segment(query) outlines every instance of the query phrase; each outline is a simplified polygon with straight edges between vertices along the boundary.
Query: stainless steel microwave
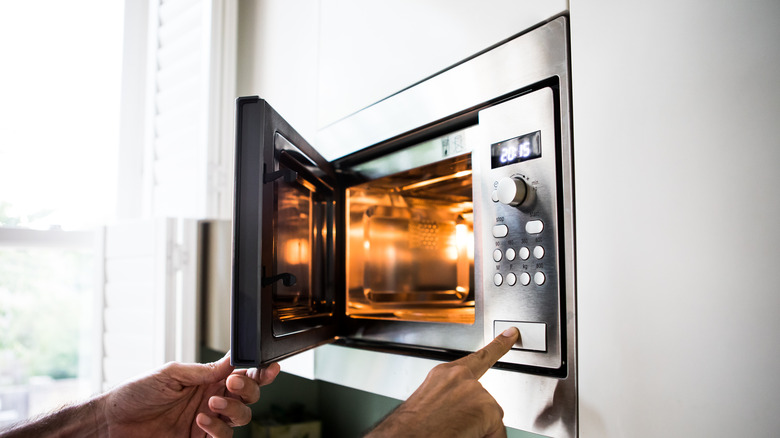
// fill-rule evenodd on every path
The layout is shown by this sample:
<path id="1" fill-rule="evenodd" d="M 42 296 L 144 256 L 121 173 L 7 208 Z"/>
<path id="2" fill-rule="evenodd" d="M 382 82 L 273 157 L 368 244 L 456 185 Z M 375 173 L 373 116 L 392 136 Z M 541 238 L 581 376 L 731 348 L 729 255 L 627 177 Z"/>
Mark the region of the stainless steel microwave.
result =
<path id="1" fill-rule="evenodd" d="M 576 304 L 568 31 L 566 17 L 559 17 L 489 49 L 322 130 L 315 146 L 306 141 L 265 101 L 255 96 L 237 99 L 235 206 L 233 237 L 231 351 L 234 365 L 261 366 L 325 343 L 336 342 L 349 346 L 448 360 L 473 352 L 510 325 L 520 328 L 521 339 L 496 367 L 565 382 L 571 393 L 576 371 Z"/>

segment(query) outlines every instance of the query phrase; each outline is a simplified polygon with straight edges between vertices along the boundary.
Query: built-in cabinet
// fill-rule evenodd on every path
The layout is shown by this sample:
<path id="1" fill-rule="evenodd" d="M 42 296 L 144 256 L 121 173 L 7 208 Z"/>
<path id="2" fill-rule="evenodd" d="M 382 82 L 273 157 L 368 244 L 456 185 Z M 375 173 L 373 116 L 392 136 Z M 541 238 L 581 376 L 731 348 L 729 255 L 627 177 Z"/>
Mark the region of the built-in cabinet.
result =
<path id="1" fill-rule="evenodd" d="M 780 379 L 775 377 L 780 361 L 779 287 L 780 235 L 776 224 L 780 206 L 780 151 L 778 147 L 780 106 L 780 49 L 780 3 L 773 1 L 730 2 L 686 1 L 633 2 L 571 0 L 571 14 L 577 253 L 580 429 L 582 437 L 775 436 L 780 424 L 775 408 L 780 401 Z"/>

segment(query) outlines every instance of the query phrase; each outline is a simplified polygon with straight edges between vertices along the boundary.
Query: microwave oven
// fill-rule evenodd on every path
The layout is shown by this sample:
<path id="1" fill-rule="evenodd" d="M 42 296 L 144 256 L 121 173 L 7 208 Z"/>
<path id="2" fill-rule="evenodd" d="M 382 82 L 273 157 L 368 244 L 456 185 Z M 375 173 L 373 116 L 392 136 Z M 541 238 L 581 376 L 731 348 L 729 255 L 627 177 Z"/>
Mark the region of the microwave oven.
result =
<path id="1" fill-rule="evenodd" d="M 450 361 L 477 350 L 508 326 L 518 326 L 521 340 L 494 366 L 558 382 L 551 391 L 564 391 L 567 400 L 576 400 L 576 307 L 574 217 L 568 34 L 567 17 L 557 17 L 472 57 L 322 130 L 311 145 L 266 102 L 256 96 L 237 99 L 231 319 L 231 355 L 234 366 L 262 366 L 319 345 L 334 342 L 353 347 Z"/>

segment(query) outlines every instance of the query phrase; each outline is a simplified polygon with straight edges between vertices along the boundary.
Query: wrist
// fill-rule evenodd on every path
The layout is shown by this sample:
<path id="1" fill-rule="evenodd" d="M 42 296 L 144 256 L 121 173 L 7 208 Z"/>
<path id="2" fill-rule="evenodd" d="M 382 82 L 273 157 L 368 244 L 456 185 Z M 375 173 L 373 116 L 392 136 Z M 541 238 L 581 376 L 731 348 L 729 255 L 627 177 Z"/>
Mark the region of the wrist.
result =
<path id="1" fill-rule="evenodd" d="M 50 414 L 42 424 L 47 428 L 43 430 L 48 433 L 48 436 L 60 438 L 75 437 L 98 437 L 106 435 L 106 423 L 104 413 L 105 395 L 101 394 L 92 398 L 81 404 L 68 406 L 55 413 Z"/>

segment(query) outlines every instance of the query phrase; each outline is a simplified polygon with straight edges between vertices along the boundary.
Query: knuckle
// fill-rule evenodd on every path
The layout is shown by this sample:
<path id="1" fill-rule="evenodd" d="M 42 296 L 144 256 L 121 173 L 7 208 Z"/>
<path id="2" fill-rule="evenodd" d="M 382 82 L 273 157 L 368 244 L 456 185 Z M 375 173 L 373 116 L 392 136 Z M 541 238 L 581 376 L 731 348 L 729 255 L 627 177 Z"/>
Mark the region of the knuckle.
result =
<path id="1" fill-rule="evenodd" d="M 231 438 L 233 435 L 233 429 L 227 425 L 223 423 L 213 435 L 214 438 Z"/>
<path id="2" fill-rule="evenodd" d="M 486 393 L 488 400 L 481 404 L 483 408 L 483 415 L 488 418 L 495 422 L 503 420 L 504 412 L 500 405 L 491 397 Z"/>
<path id="3" fill-rule="evenodd" d="M 455 378 L 462 380 L 470 380 L 476 383 L 476 380 L 473 379 L 473 374 L 472 370 L 468 367 L 464 365 L 458 365 L 460 366 L 453 367 L 452 374 Z"/>
<path id="4" fill-rule="evenodd" d="M 428 374 L 428 378 L 439 378 L 446 375 L 450 373 L 450 369 L 453 367 L 453 363 L 446 363 L 435 366 L 431 369 Z"/>
<path id="5" fill-rule="evenodd" d="M 490 359 L 491 355 L 491 350 L 490 345 L 487 346 L 473 353 L 475 358 L 479 360 L 481 362 Z"/>
<path id="6" fill-rule="evenodd" d="M 251 413 L 249 409 L 244 406 L 247 409 L 242 409 L 238 414 L 233 420 L 234 426 L 243 426 L 248 424 L 251 420 Z"/>
<path id="7" fill-rule="evenodd" d="M 184 371 L 183 372 L 182 364 L 174 361 L 172 361 L 164 364 L 158 371 L 161 375 L 172 376 L 177 376 L 181 375 Z"/>
<path id="8" fill-rule="evenodd" d="M 471 379 L 473 376 L 473 374 L 468 366 L 458 363 L 452 363 L 447 367 L 442 369 L 443 376 L 449 380 L 462 380 Z"/>

